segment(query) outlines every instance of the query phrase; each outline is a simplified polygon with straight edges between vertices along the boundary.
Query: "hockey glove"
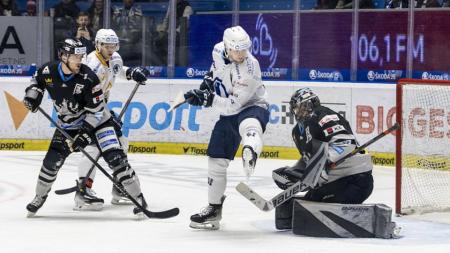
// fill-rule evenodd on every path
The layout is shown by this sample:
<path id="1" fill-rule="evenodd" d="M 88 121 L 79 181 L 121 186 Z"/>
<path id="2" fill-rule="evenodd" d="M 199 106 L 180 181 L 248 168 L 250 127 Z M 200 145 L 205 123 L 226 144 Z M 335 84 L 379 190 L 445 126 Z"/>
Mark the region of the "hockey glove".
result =
<path id="1" fill-rule="evenodd" d="M 188 103 L 195 106 L 201 106 L 210 107 L 212 104 L 214 98 L 214 94 L 206 90 L 203 91 L 198 89 L 193 89 L 184 94 L 184 97 L 187 103 Z"/>
<path id="2" fill-rule="evenodd" d="M 206 90 L 210 92 L 214 92 L 214 85 L 213 74 L 212 72 L 208 72 L 204 77 L 204 78 L 201 84 L 200 85 L 199 89 L 203 91 Z"/>
<path id="3" fill-rule="evenodd" d="M 143 85 L 145 85 L 145 81 L 147 80 L 147 76 L 151 75 L 150 74 L 149 72 L 146 68 L 136 67 L 131 67 L 126 70 L 126 76 L 127 80 L 131 80 L 132 79 L 137 82 Z"/>
<path id="4" fill-rule="evenodd" d="M 42 89 L 39 88 L 34 86 L 30 86 L 24 91 L 26 92 L 25 96 L 23 100 L 23 103 L 27 109 L 34 113 L 35 112 L 36 112 L 42 100 L 43 96 L 44 93 Z"/>
<path id="5" fill-rule="evenodd" d="M 92 143 L 92 138 L 90 134 L 91 131 L 92 133 L 93 128 L 86 123 L 85 123 L 78 131 L 77 135 L 73 138 L 73 142 L 68 139 L 66 141 L 69 148 L 71 152 L 77 151 L 81 148 L 85 148 L 88 145 Z"/>

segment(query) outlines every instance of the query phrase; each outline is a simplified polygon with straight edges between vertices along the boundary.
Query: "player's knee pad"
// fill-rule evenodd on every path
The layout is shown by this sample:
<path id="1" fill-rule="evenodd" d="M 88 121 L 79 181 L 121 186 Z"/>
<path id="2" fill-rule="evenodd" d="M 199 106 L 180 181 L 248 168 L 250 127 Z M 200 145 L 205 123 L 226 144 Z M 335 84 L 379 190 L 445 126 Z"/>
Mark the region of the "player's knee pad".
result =
<path id="1" fill-rule="evenodd" d="M 102 153 L 109 151 L 109 150 L 120 149 L 122 148 L 120 142 L 118 138 L 119 138 L 115 129 L 112 125 L 107 122 L 95 131 L 95 135 L 97 140 L 98 145 Z"/>
<path id="2" fill-rule="evenodd" d="M 262 150 L 263 144 L 263 131 L 260 121 L 255 118 L 247 118 L 240 123 L 239 127 L 239 131 L 240 135 L 242 138 L 242 142 L 244 146 L 247 145 L 252 147 L 255 153 L 259 156 Z"/>

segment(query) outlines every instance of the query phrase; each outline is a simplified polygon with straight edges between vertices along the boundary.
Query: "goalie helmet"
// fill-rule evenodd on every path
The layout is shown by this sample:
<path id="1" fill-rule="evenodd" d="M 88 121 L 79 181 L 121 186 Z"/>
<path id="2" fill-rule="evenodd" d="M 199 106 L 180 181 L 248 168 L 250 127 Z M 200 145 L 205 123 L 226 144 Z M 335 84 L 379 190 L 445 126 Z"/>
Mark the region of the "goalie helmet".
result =
<path id="1" fill-rule="evenodd" d="M 317 95 L 309 88 L 301 88 L 294 92 L 289 103 L 290 105 L 290 111 L 293 116 L 294 114 L 296 121 L 304 121 L 310 117 L 315 107 L 320 106 L 320 101 Z"/>
<path id="2" fill-rule="evenodd" d="M 62 43 L 61 41 L 60 44 L 58 51 L 60 57 L 64 54 L 70 55 L 73 54 L 82 55 L 86 54 L 86 48 L 82 43 L 82 42 L 77 39 L 67 38 L 69 39 L 65 39 Z"/>
<path id="3" fill-rule="evenodd" d="M 96 48 L 97 48 L 103 44 L 116 44 L 117 48 L 116 47 L 116 51 L 119 50 L 119 39 L 116 33 L 111 29 L 101 29 L 97 31 L 95 39 L 95 44 Z"/>
<path id="4" fill-rule="evenodd" d="M 223 40 L 225 47 L 225 48 L 239 51 L 242 50 L 248 50 L 251 46 L 251 41 L 249 36 L 245 30 L 240 26 L 233 26 L 235 27 L 228 28 L 224 31 Z"/>

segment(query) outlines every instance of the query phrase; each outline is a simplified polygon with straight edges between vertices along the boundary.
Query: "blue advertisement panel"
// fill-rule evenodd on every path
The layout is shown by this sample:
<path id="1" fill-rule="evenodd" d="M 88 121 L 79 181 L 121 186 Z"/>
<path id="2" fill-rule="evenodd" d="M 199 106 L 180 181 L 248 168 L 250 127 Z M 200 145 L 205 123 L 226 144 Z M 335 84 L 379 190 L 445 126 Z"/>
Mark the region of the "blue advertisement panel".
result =
<path id="1" fill-rule="evenodd" d="M 36 70 L 36 65 L 32 64 L 34 65 L 0 65 L 0 76 L 32 76 Z"/>
<path id="2" fill-rule="evenodd" d="M 325 13 L 315 12 L 310 13 L 302 13 L 300 16 L 300 35 L 299 46 L 300 50 L 299 69 L 299 79 L 310 81 L 350 81 L 351 49 L 352 13 L 348 12 L 329 12 Z"/>

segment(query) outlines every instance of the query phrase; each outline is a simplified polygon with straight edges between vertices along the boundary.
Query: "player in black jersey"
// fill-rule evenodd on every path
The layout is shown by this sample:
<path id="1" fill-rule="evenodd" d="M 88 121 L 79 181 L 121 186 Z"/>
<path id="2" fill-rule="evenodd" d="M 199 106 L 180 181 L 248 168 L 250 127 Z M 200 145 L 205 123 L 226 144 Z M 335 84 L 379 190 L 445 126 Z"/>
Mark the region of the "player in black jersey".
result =
<path id="1" fill-rule="evenodd" d="M 320 104 L 319 98 L 310 88 L 301 88 L 292 95 L 290 102 L 290 111 L 295 118 L 297 122 L 292 131 L 292 137 L 302 157 L 295 165 L 283 167 L 273 171 L 273 179 L 282 190 L 301 180 L 311 189 L 301 199 L 320 202 L 350 204 L 360 204 L 369 197 L 373 189 L 372 166 L 371 157 L 367 154 L 357 154 L 347 159 L 341 164 L 331 170 L 327 169 L 327 164 L 335 162 L 354 150 L 358 144 L 348 121 L 338 113 Z M 277 228 L 284 228 L 278 223 L 284 219 L 290 222 L 292 214 L 292 201 L 288 201 L 276 209 Z"/>
<path id="2" fill-rule="evenodd" d="M 66 39 L 61 45 L 58 52 L 60 60 L 45 64 L 37 70 L 31 80 L 31 85 L 25 89 L 26 94 L 23 102 L 30 111 L 36 112 L 42 100 L 45 90 L 49 93 L 58 116 L 58 125 L 65 129 L 68 134 L 73 137 L 74 141 L 70 141 L 56 129 L 40 171 L 36 188 L 36 196 L 26 207 L 29 212 L 29 217 L 33 216 L 44 203 L 53 183 L 56 179 L 58 171 L 62 166 L 67 156 L 92 143 L 96 143 L 101 151 L 104 159 L 112 170 L 114 175 L 127 191 L 131 195 L 146 208 L 146 204 L 142 194 L 137 176 L 128 163 L 126 155 L 123 151 L 117 136 L 120 130 L 115 124 L 103 99 L 103 92 L 97 76 L 89 67 L 81 63 L 82 58 L 86 52 L 85 47 L 77 39 Z M 135 208 L 134 214 L 143 212 L 139 208 Z M 92 197 L 93 202 L 100 200 Z"/>

